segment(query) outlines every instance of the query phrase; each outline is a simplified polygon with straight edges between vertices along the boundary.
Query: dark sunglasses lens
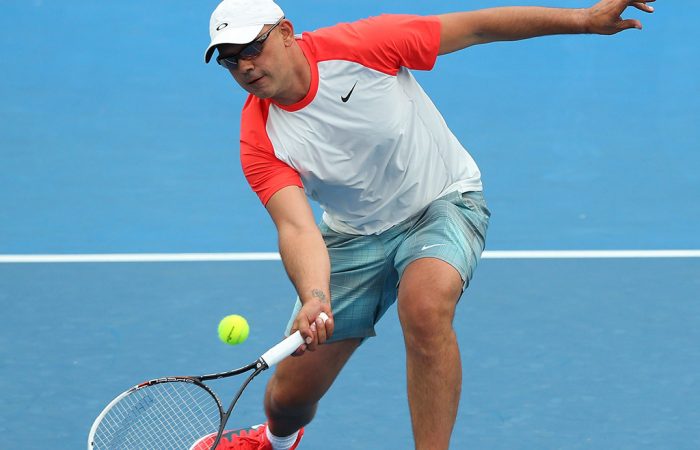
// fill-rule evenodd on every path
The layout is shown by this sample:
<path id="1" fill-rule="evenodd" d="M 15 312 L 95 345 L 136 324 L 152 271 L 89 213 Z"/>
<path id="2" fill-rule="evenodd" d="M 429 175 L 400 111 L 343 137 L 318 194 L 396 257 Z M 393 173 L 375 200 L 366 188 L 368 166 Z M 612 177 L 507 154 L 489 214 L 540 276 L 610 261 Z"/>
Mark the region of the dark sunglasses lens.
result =
<path id="1" fill-rule="evenodd" d="M 272 29 L 271 28 L 262 40 L 252 42 L 243 48 L 237 55 L 226 58 L 220 58 L 216 60 L 221 66 L 229 70 L 237 69 L 238 59 L 254 59 L 262 53 L 264 43 Z"/>
<path id="2" fill-rule="evenodd" d="M 248 59 L 256 57 L 260 55 L 262 51 L 263 47 L 263 42 L 255 41 L 242 49 L 238 56 L 240 58 L 244 59 Z"/>
<path id="3" fill-rule="evenodd" d="M 231 58 L 226 58 L 218 59 L 217 62 L 224 68 L 229 70 L 234 69 L 237 67 L 237 58 L 235 57 L 229 57 Z"/>

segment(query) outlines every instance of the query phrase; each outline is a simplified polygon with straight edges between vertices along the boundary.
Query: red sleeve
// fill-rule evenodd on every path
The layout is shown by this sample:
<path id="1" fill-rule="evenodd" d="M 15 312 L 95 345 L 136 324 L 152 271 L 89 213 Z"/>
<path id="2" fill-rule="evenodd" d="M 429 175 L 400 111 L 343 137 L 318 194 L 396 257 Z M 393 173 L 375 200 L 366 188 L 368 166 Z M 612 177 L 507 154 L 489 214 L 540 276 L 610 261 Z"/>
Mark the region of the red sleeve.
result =
<path id="1" fill-rule="evenodd" d="M 299 174 L 291 167 L 277 158 L 266 130 L 266 124 L 270 102 L 258 99 L 251 95 L 244 106 L 242 114 L 240 149 L 240 155 L 243 172 L 249 184 L 265 206 L 273 194 L 284 187 L 293 185 L 303 188 Z"/>
<path id="2" fill-rule="evenodd" d="M 342 23 L 334 26 L 303 34 L 303 39 L 309 43 L 318 61 L 336 59 L 347 60 L 360 63 L 368 67 L 394 76 L 401 67 L 420 70 L 432 70 L 437 58 L 440 44 L 441 24 L 438 18 L 433 16 L 429 17 L 410 15 L 382 15 L 350 23 Z"/>

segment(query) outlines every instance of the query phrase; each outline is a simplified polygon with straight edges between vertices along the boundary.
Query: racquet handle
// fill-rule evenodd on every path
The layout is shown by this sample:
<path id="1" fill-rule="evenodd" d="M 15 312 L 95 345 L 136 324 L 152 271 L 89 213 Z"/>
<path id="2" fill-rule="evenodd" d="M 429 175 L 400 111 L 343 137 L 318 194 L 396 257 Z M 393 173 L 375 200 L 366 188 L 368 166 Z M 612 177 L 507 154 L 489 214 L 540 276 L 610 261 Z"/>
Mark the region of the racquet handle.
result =
<path id="1" fill-rule="evenodd" d="M 304 340 L 299 330 L 295 332 L 263 354 L 260 358 L 268 367 L 271 367 L 290 355 L 300 346 L 304 344 Z M 325 323 L 328 319 L 328 316 L 322 311 L 319 315 Z"/>

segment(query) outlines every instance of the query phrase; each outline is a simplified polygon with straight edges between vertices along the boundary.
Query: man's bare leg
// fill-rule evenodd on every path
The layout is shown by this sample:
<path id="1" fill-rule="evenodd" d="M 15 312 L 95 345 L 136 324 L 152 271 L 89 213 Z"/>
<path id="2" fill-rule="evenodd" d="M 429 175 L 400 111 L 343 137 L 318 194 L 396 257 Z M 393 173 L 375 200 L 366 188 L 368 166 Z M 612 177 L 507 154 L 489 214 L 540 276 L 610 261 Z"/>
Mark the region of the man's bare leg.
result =
<path id="1" fill-rule="evenodd" d="M 289 436 L 313 420 L 319 401 L 330 387 L 342 368 L 360 343 L 361 339 L 351 339 L 328 344 L 320 345 L 314 352 L 308 351 L 302 356 L 288 358 L 279 363 L 274 374 L 268 383 L 266 391 L 264 403 L 270 431 L 277 436 Z"/>
<path id="2" fill-rule="evenodd" d="M 460 355 L 455 332 L 452 326 L 456 304 L 462 292 L 462 281 L 460 275 L 452 266 L 441 260 L 433 258 L 422 258 L 411 263 L 405 270 L 399 286 L 398 309 L 406 347 L 408 396 L 416 450 L 444 450 L 448 449 L 460 399 L 462 376 Z"/>

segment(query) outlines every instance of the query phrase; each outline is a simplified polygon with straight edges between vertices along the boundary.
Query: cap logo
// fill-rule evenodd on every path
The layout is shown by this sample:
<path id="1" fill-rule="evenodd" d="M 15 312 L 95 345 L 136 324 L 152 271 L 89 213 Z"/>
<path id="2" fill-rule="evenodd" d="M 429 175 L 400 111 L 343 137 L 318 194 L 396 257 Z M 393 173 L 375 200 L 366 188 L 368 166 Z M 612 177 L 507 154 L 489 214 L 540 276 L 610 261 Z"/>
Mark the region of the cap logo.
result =
<path id="1" fill-rule="evenodd" d="M 222 30 L 222 29 L 227 27 L 228 25 L 228 23 L 223 23 L 219 25 L 216 29 L 218 31 Z"/>

